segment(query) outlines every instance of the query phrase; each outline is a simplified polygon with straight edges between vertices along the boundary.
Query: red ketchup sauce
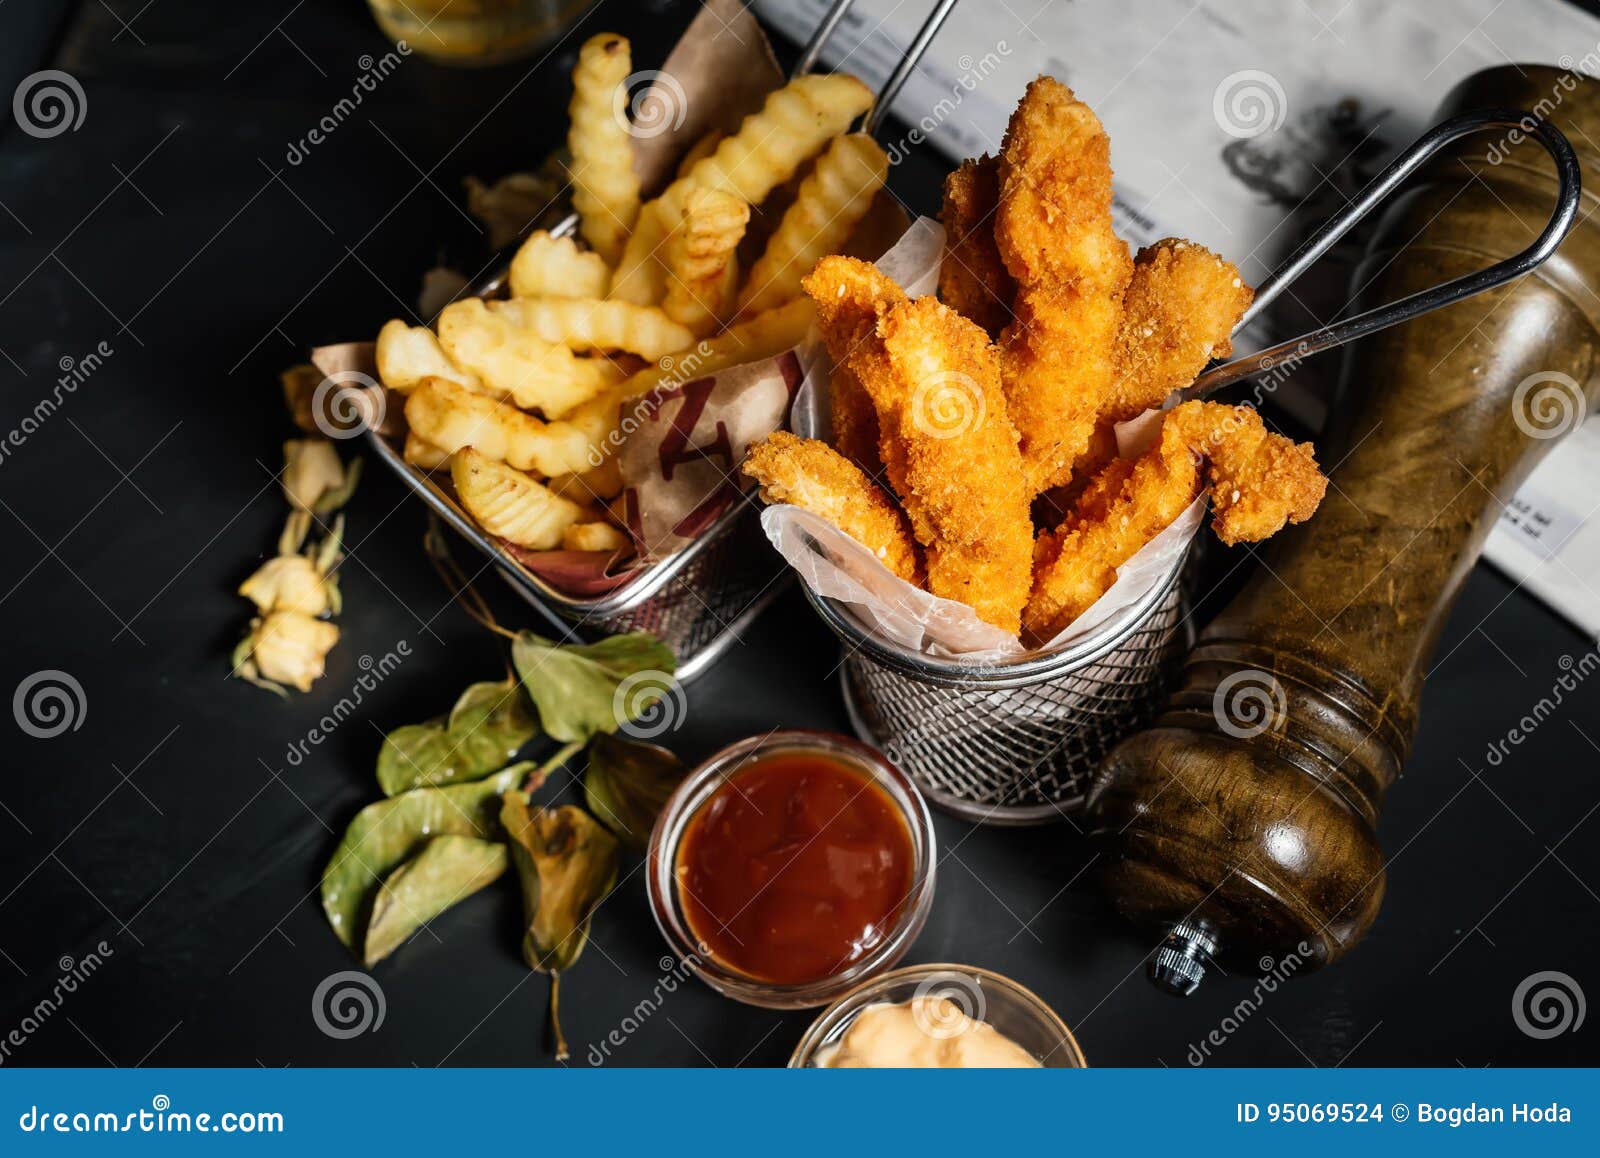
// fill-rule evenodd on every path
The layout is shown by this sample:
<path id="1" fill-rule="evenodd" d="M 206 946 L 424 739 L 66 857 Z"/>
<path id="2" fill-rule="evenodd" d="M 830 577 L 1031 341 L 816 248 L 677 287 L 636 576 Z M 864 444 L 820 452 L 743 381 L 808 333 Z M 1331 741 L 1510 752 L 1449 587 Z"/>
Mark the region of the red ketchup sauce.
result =
<path id="1" fill-rule="evenodd" d="M 779 752 L 756 758 L 735 771 L 691 817 L 679 846 L 675 871 L 681 909 L 696 940 L 721 963 L 757 979 L 779 984 L 803 984 L 839 974 L 875 947 L 892 930 L 911 888 L 915 855 L 908 825 L 891 797 L 864 772 L 823 753 Z"/>

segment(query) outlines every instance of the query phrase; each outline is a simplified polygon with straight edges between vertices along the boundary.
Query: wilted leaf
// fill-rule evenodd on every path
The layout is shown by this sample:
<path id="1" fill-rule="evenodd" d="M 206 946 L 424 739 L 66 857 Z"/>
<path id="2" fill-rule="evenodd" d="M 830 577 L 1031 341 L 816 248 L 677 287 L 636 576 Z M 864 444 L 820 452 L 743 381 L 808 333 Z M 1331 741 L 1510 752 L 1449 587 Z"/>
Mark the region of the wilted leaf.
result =
<path id="1" fill-rule="evenodd" d="M 583 810 L 571 804 L 552 809 L 531 807 L 524 793 L 509 790 L 504 797 L 500 817 L 523 888 L 526 925 L 522 954 L 530 968 L 545 972 L 558 972 L 570 967 L 579 957 L 587 940 L 589 914 L 616 882 L 620 848 L 616 839 Z"/>
<path id="2" fill-rule="evenodd" d="M 613 636 L 591 645 L 560 645 L 529 632 L 520 632 L 512 645 L 512 662 L 536 707 L 545 732 L 561 741 L 586 740 L 597 733 L 609 733 L 643 712 L 663 694 L 677 665 L 673 650 L 649 633 L 639 632 Z M 618 694 L 630 677 L 649 672 L 651 686 L 660 690 L 654 695 Z"/>
<path id="3" fill-rule="evenodd" d="M 501 823 L 510 840 L 511 858 L 522 884 L 525 924 L 522 952 L 528 967 L 552 976 L 550 1015 L 558 1060 L 565 1060 L 568 1051 L 559 1024 L 559 976 L 577 961 L 588 939 L 590 914 L 616 882 L 619 858 L 618 840 L 580 808 L 573 806 L 532 809 L 522 792 L 508 791 L 502 800 Z"/>
<path id="4" fill-rule="evenodd" d="M 540 730 L 527 699 L 515 679 L 472 684 L 459 698 L 448 718 L 395 729 L 386 736 L 378 757 L 377 776 L 381 789 L 389 796 L 420 787 L 441 786 L 475 780 L 501 768 Z"/>
<path id="5" fill-rule="evenodd" d="M 392 871 L 377 892 L 365 937 L 364 964 L 370 968 L 399 947 L 409 936 L 439 914 L 500 877 L 509 865 L 506 845 L 469 836 L 445 835 L 430 839 L 419 853 Z"/>
<path id="6" fill-rule="evenodd" d="M 657 745 L 604 734 L 594 738 L 588 749 L 589 762 L 584 781 L 586 800 L 590 811 L 628 846 L 640 851 L 646 847 L 656 820 L 667 800 L 687 774 L 687 768 L 671 751 Z"/>
<path id="7" fill-rule="evenodd" d="M 461 835 L 484 838 L 495 834 L 501 794 L 518 786 L 523 777 L 536 766 L 530 761 L 508 767 L 480 782 L 445 788 L 421 788 L 368 806 L 356 815 L 323 873 L 321 891 L 323 908 L 336 934 L 346 946 L 354 949 L 363 941 L 368 913 L 382 878 L 418 852 L 429 839 L 443 835 Z"/>

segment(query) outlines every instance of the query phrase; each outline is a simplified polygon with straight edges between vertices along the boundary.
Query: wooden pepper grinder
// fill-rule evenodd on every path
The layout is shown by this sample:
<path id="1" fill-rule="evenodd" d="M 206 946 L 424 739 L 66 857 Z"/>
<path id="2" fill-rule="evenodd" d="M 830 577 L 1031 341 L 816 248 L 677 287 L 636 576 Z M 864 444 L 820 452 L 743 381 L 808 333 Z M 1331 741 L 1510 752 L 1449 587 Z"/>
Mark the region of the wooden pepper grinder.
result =
<path id="1" fill-rule="evenodd" d="M 1416 729 L 1422 679 L 1442 626 L 1501 509 L 1558 435 L 1582 421 L 1600 368 L 1600 224 L 1584 219 L 1536 274 L 1385 331 L 1352 347 L 1323 462 L 1337 463 L 1327 496 L 1313 520 L 1276 538 L 1252 581 L 1201 635 L 1177 692 L 1151 728 L 1127 739 L 1108 756 L 1087 800 L 1091 833 L 1105 848 L 1106 880 L 1121 911 L 1141 924 L 1168 932 L 1150 964 L 1152 981 L 1178 994 L 1193 992 L 1210 957 L 1245 964 L 1266 956 L 1306 972 L 1345 954 L 1372 925 L 1383 896 L 1386 871 L 1374 828 L 1384 794 L 1400 772 Z M 1517 133 L 1464 137 L 1426 166 L 1387 211 L 1354 283 L 1365 301 L 1383 303 L 1488 265 L 1525 247 L 1547 219 L 1556 189 L 1555 167 L 1538 144 Z M 1475 74 L 1449 94 L 1439 117 L 1486 107 L 1536 109 L 1575 142 L 1600 141 L 1600 82 L 1551 67 L 1502 67 Z M 1584 182 L 1600 190 L 1599 159 L 1584 155 Z"/>

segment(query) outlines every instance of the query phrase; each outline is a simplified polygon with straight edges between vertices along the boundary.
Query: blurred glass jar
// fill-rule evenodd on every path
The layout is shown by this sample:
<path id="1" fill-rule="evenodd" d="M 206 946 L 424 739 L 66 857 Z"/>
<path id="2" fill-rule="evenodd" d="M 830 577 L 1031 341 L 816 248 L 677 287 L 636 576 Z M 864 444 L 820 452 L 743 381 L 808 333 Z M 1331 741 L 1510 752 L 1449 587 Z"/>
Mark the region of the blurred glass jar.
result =
<path id="1" fill-rule="evenodd" d="M 379 27 L 390 38 L 439 63 L 467 66 L 494 65 L 523 57 L 543 45 L 577 17 L 594 0 L 368 0 Z"/>

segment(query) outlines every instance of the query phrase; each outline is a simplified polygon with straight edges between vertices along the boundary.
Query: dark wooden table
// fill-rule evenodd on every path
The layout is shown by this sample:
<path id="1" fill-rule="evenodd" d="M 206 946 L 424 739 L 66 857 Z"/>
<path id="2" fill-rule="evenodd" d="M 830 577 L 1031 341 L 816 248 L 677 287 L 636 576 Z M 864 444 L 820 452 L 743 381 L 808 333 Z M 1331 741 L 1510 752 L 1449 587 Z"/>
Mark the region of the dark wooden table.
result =
<path id="1" fill-rule="evenodd" d="M 63 68 L 84 87 L 88 114 L 77 131 L 46 139 L 0 129 L 1 429 L 30 431 L 0 459 L 2 511 L 0 693 L 47 668 L 69 673 L 85 691 L 81 726 L 53 739 L 32 739 L 7 720 L 0 797 L 0 1035 L 7 1064 L 170 1065 L 541 1064 L 546 984 L 519 963 L 515 889 L 499 886 L 452 910 L 376 972 L 387 1008 L 380 1031 L 338 1041 L 317 1030 L 310 1008 L 318 983 L 353 964 L 327 928 L 315 895 L 318 875 L 346 821 L 377 794 L 371 770 L 382 730 L 440 712 L 464 684 L 500 670 L 498 646 L 452 607 L 419 550 L 425 515 L 383 471 L 370 472 L 351 508 L 342 641 L 314 693 L 283 702 L 227 677 L 227 655 L 248 617 L 233 589 L 273 545 L 284 511 L 272 480 L 288 432 L 275 374 L 316 343 L 369 335 L 414 299 L 420 272 L 442 258 L 474 269 L 486 258 L 481 237 L 462 211 L 462 178 L 524 168 L 558 141 L 575 38 L 540 64 L 459 73 L 410 59 L 298 165 L 286 153 L 387 47 L 359 2 L 222 6 L 191 0 L 96 0 L 60 9 L 13 0 L 0 10 L 6 91 L 38 68 Z M 1072 1024 L 1095 1065 L 1544 1065 L 1600 1061 L 1593 1025 L 1544 1041 L 1517 1029 L 1512 994 L 1530 974 L 1557 969 L 1600 997 L 1600 678 L 1584 682 L 1498 766 L 1485 756 L 1593 645 L 1483 566 L 1470 579 L 1435 661 L 1416 753 L 1383 818 L 1391 892 L 1372 936 L 1347 962 L 1256 1000 L 1252 979 L 1215 978 L 1187 1003 L 1160 995 L 1141 979 L 1148 943 L 1113 917 L 1093 887 L 1089 852 L 1070 825 L 1002 832 L 939 818 L 942 860 L 934 914 L 910 958 L 987 965 L 1031 985 Z M 564 986 L 565 1024 L 578 1061 L 617 1028 L 612 1064 L 782 1064 L 810 1018 L 735 1006 L 693 982 L 657 1000 L 664 947 L 649 917 L 635 860 L 596 918 L 591 948 Z M 688 721 L 671 742 L 689 760 L 750 733 L 786 725 L 845 729 L 833 639 L 791 593 L 691 693 Z M 630 32 L 641 68 L 656 64 L 694 5 L 604 3 L 581 27 Z M 379 657 L 404 640 L 412 655 L 302 764 L 285 754 L 354 683 L 362 656 Z M 942 162 L 918 155 L 893 173 L 899 195 L 926 210 Z M 37 424 L 24 421 L 101 342 L 111 352 Z M 97 952 L 105 964 L 70 993 L 55 994 L 58 977 Z M 503 618 L 534 622 L 507 599 Z"/>

